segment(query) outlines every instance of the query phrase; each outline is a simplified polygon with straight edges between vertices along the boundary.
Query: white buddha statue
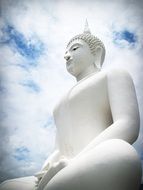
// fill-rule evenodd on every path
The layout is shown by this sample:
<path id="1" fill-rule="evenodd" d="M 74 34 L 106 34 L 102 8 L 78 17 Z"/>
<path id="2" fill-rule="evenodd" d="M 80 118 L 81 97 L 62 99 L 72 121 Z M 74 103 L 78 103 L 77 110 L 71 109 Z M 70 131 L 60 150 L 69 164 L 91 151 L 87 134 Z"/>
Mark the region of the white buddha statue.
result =
<path id="1" fill-rule="evenodd" d="M 35 175 L 38 179 L 35 186 L 36 178 L 32 177 L 22 178 L 7 181 L 1 184 L 0 190 L 86 190 L 139 190 L 141 178 L 141 163 L 136 151 L 131 144 L 133 144 L 138 137 L 139 129 L 139 114 L 136 96 L 134 86 L 131 77 L 127 72 L 122 70 L 100 71 L 105 55 L 105 49 L 103 43 L 97 38 L 92 35 L 86 26 L 86 28 L 83 34 L 78 35 L 71 39 L 67 46 L 65 54 L 66 66 L 69 73 L 76 77 L 77 83 L 63 98 L 56 107 L 54 111 L 54 117 L 57 128 L 57 147 L 55 151 L 46 161 L 40 172 Z"/>

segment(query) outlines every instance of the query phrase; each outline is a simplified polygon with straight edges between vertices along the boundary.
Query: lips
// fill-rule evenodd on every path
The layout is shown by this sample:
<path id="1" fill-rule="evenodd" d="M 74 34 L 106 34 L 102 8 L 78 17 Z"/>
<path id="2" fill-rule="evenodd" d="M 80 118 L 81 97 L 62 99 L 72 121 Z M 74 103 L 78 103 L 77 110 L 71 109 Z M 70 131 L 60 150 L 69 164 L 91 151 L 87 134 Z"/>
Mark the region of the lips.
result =
<path id="1" fill-rule="evenodd" d="M 69 66 L 70 65 L 72 60 L 68 60 L 67 62 L 66 60 L 66 65 Z"/>

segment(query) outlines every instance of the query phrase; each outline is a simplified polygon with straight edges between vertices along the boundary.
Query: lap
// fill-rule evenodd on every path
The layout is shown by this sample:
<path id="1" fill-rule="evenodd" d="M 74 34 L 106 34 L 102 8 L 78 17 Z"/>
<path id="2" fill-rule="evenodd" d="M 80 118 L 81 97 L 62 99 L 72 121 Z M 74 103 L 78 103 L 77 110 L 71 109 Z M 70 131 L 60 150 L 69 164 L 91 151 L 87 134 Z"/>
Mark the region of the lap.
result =
<path id="1" fill-rule="evenodd" d="M 115 140 L 110 140 L 102 143 L 90 151 L 85 154 L 84 156 L 78 157 L 71 162 L 67 167 L 62 170 L 55 176 L 51 180 L 43 190 L 71 190 L 75 189 L 75 190 L 79 189 L 86 190 L 97 190 L 95 189 L 102 190 L 138 190 L 140 182 L 141 174 L 141 166 L 139 158 L 134 148 L 130 145 L 122 140 L 114 139 Z"/>
<path id="2" fill-rule="evenodd" d="M 35 184 L 36 178 L 33 176 L 29 176 L 31 177 L 26 177 L 13 179 L 4 181 L 1 185 L 0 183 L 0 190 L 33 190 L 35 186 Z"/>

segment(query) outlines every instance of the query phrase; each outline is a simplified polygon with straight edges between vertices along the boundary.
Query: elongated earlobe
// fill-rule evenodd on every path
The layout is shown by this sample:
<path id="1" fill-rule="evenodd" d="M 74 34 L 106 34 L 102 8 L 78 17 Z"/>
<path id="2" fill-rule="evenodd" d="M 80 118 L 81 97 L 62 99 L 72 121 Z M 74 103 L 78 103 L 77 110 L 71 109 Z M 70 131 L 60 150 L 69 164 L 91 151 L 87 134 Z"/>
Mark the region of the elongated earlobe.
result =
<path id="1" fill-rule="evenodd" d="M 100 71 L 102 64 L 102 48 L 98 46 L 98 48 L 97 46 L 95 53 L 96 51 L 95 56 L 95 65 Z"/>

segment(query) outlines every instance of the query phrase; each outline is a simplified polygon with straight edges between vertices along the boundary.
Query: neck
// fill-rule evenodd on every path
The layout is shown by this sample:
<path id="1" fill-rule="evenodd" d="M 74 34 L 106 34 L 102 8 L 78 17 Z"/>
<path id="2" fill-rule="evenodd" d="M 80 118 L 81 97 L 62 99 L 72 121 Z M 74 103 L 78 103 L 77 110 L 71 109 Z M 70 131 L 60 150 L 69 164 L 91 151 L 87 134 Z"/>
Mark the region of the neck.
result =
<path id="1" fill-rule="evenodd" d="M 99 69 L 92 65 L 91 66 L 87 68 L 87 69 L 83 71 L 77 76 L 76 77 L 77 82 L 91 75 L 91 74 L 99 72 Z"/>

